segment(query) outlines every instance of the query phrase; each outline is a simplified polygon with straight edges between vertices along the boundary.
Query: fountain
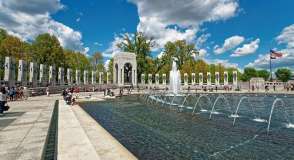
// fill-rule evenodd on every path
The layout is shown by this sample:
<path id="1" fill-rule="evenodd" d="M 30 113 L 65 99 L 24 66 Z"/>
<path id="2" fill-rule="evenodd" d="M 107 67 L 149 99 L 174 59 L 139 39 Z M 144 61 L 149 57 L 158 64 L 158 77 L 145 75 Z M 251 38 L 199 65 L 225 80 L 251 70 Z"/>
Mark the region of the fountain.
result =
<path id="1" fill-rule="evenodd" d="M 178 94 L 179 89 L 180 91 L 181 83 L 181 79 L 180 72 L 177 68 L 177 65 L 175 60 L 174 58 L 172 65 L 172 70 L 170 72 L 170 82 L 169 80 L 170 84 L 170 92 L 175 93 L 173 94 Z"/>

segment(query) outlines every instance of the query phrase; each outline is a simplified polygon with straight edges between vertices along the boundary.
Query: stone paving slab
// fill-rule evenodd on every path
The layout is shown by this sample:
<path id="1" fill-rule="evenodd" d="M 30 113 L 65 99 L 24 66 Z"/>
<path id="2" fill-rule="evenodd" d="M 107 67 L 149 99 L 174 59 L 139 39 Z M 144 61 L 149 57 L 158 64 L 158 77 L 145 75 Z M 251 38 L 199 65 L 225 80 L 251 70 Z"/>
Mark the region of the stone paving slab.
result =
<path id="1" fill-rule="evenodd" d="M 38 97 L 30 97 L 29 100 L 23 101 L 19 101 L 9 102 L 10 109 L 4 117 L 0 117 L 0 160 L 37 160 L 41 159 L 44 146 L 45 146 L 46 139 L 55 102 L 58 97 L 56 96 L 52 96 L 48 97 L 44 96 L 40 96 Z"/>
<path id="2" fill-rule="evenodd" d="M 101 158 L 99 157 L 91 143 L 82 127 L 81 127 L 80 123 L 74 114 L 70 105 L 66 105 L 64 101 L 60 101 L 59 104 L 59 109 L 58 130 L 58 153 L 57 158 L 60 160 L 100 160 Z"/>

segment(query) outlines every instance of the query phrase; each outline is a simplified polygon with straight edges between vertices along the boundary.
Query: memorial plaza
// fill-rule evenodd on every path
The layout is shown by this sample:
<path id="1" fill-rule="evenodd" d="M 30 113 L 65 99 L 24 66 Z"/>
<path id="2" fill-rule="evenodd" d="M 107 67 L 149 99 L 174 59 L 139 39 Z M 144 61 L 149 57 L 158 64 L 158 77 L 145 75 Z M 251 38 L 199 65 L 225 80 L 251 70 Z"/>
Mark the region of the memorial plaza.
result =
<path id="1" fill-rule="evenodd" d="M 0 0 L 0 160 L 183 160 L 294 160 L 294 39 L 293 8 L 294 2 L 290 1 L 277 2 L 272 0 L 266 2 L 238 0 L 187 0 L 183 1 L 169 0 L 120 0 L 104 1 L 26 0 Z"/>

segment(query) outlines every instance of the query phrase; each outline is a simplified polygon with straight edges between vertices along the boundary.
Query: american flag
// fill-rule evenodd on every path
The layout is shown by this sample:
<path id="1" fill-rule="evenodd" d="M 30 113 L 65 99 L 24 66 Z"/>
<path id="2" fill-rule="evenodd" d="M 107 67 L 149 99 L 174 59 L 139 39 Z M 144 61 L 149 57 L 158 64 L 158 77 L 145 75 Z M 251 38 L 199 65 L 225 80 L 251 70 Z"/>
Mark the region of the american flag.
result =
<path id="1" fill-rule="evenodd" d="M 273 59 L 279 58 L 283 56 L 283 53 L 275 51 L 276 50 L 270 50 L 270 58 Z"/>

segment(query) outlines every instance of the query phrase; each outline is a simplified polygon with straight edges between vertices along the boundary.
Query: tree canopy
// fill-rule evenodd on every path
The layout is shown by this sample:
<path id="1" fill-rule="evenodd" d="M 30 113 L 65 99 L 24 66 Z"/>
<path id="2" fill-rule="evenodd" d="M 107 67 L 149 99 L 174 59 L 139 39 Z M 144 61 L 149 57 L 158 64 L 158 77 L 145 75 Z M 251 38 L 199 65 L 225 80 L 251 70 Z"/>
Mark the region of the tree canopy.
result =
<path id="1" fill-rule="evenodd" d="M 288 82 L 286 81 L 290 80 L 292 72 L 291 74 L 291 70 L 290 70 L 286 68 L 281 68 L 279 69 L 275 72 L 277 79 L 282 81 L 283 82 Z"/>

